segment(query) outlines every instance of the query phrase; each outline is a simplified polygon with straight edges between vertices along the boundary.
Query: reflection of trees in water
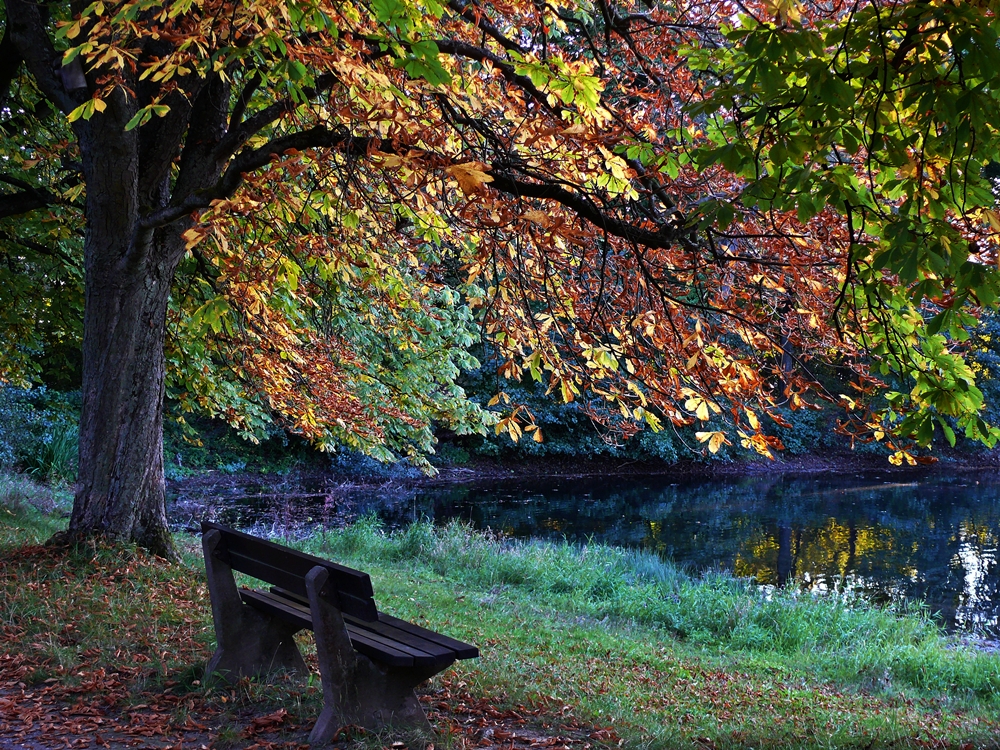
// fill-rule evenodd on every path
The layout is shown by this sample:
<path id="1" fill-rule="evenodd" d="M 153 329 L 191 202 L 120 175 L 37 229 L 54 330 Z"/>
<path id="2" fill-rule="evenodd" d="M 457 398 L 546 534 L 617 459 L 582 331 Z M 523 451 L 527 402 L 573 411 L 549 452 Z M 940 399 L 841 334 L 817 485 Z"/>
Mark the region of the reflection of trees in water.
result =
<path id="1" fill-rule="evenodd" d="M 626 480 L 614 484 L 597 480 L 563 483 L 552 492 L 537 485 L 463 488 L 432 499 L 435 517 L 457 512 L 480 526 L 489 526 L 515 536 L 598 542 L 644 548 L 672 558 L 695 570 L 722 567 L 771 585 L 790 578 L 814 588 L 850 587 L 878 600 L 923 599 L 947 621 L 980 626 L 995 625 L 1000 614 L 1000 573 L 996 561 L 1000 514 L 995 502 L 997 484 L 963 484 L 935 477 L 923 482 L 884 482 L 866 477 L 791 478 L 779 476 L 723 482 L 665 484 Z"/>
<path id="2" fill-rule="evenodd" d="M 620 545 L 651 550 L 698 570 L 720 567 L 775 585 L 790 577 L 806 585 L 821 588 L 847 585 L 879 599 L 911 598 L 925 600 L 949 622 L 980 627 L 994 625 L 1000 613 L 1000 571 L 996 562 L 1000 521 L 996 500 L 999 484 L 933 476 L 919 483 L 860 476 L 785 477 L 777 475 L 725 481 L 670 483 L 657 478 L 595 478 L 452 486 L 369 497 L 353 510 L 376 510 L 391 525 L 403 525 L 423 517 L 441 520 L 457 517 L 516 536 Z M 290 503 L 279 503 L 270 498 L 251 497 L 241 506 L 236 497 L 224 501 L 227 511 L 245 522 L 280 523 L 293 515 L 333 526 L 343 523 L 343 507 L 298 488 L 288 494 L 299 496 Z"/>

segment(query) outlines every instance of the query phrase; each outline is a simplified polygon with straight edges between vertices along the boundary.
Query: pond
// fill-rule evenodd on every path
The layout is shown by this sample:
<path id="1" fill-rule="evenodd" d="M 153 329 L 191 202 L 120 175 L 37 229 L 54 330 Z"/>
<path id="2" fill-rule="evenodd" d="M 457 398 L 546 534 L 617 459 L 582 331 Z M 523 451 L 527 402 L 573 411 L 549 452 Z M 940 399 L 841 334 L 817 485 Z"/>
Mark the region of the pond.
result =
<path id="1" fill-rule="evenodd" d="M 426 517 L 440 523 L 455 518 L 521 538 L 594 542 L 651 550 L 696 572 L 718 567 L 772 586 L 792 579 L 805 589 L 852 589 L 879 601 L 922 601 L 952 629 L 972 631 L 991 638 L 1000 638 L 1000 567 L 997 560 L 1000 531 L 1000 476 L 989 474 L 949 474 L 940 470 L 922 475 L 875 473 L 797 476 L 777 474 L 720 480 L 681 480 L 662 477 L 599 477 L 491 482 L 376 491 L 347 508 L 337 494 L 315 487 L 262 487 L 227 485 L 224 492 L 182 490 L 174 506 L 174 518 L 204 516 L 235 525 L 273 532 L 304 524 L 337 526 L 359 513 L 376 512 L 392 528 Z"/>

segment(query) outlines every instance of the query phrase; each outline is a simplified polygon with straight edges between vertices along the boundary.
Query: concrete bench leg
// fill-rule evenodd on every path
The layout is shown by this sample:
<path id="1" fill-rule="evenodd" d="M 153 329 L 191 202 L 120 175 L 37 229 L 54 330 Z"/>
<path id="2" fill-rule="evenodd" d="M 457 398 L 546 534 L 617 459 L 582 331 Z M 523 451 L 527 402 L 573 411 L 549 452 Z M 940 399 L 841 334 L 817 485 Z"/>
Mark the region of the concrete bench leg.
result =
<path id="1" fill-rule="evenodd" d="M 330 574 L 324 567 L 317 566 L 307 574 L 305 580 L 313 621 L 324 696 L 324 707 L 309 738 L 311 746 L 328 742 L 341 727 L 352 724 L 375 730 L 388 726 L 409 730 L 433 739 L 433 731 L 413 691 L 415 686 L 437 673 L 441 669 L 393 668 L 377 664 L 354 650 L 340 611 L 318 595 Z"/>
<path id="2" fill-rule="evenodd" d="M 310 674 L 292 637 L 299 628 L 269 616 L 244 604 L 240 598 L 231 567 L 214 555 L 222 535 L 215 529 L 203 535 L 203 548 L 217 642 L 217 648 L 206 668 L 206 682 L 210 677 L 228 681 L 282 670 L 297 673 L 304 676 Z"/>

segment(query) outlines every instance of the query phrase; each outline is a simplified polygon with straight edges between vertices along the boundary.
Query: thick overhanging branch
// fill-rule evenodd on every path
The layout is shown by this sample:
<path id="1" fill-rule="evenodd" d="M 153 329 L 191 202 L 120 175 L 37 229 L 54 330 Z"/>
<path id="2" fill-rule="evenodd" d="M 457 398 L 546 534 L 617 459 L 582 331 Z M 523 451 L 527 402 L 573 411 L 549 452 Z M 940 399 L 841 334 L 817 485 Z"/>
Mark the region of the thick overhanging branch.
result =
<path id="1" fill-rule="evenodd" d="M 213 201 L 227 198 L 233 195 L 245 179 L 246 174 L 265 167 L 273 158 L 290 150 L 321 148 L 332 149 L 348 155 L 365 156 L 377 147 L 387 154 L 406 149 L 402 146 L 397 148 L 374 137 L 358 138 L 343 130 L 337 131 L 318 127 L 277 138 L 262 147 L 243 152 L 233 159 L 213 188 L 194 193 L 179 203 L 148 213 L 139 223 L 144 231 L 164 226 L 210 206 Z M 635 244 L 651 248 L 667 249 L 681 241 L 682 230 L 668 224 L 657 229 L 645 228 L 614 217 L 591 199 L 558 184 L 525 180 L 510 173 L 503 165 L 495 164 L 492 169 L 492 188 L 507 195 L 556 202 L 607 233 Z"/>
<path id="2" fill-rule="evenodd" d="M 20 189 L 19 192 L 4 195 L 0 195 L 0 218 L 20 215 L 58 202 L 55 195 L 46 190 L 34 187 L 14 178 L 0 175 L 0 182 L 8 184 Z"/>
<path id="3" fill-rule="evenodd" d="M 681 241 L 683 232 L 672 226 L 663 226 L 655 230 L 644 228 L 616 218 L 610 215 L 593 201 L 582 195 L 555 184 L 522 180 L 494 167 L 490 187 L 512 196 L 552 201 L 564 206 L 583 219 L 609 234 L 635 244 L 650 248 L 667 249 L 675 246 Z"/>
<path id="4" fill-rule="evenodd" d="M 63 85 L 58 74 L 61 69 L 61 56 L 55 49 L 46 31 L 42 17 L 40 4 L 29 0 L 5 0 L 7 23 L 6 36 L 10 36 L 13 45 L 31 73 L 43 95 L 65 113 L 69 114 L 78 104 Z"/>
<path id="5" fill-rule="evenodd" d="M 372 138 L 356 138 L 349 133 L 318 127 L 279 137 L 261 147 L 242 152 L 233 159 L 214 186 L 208 189 L 195 192 L 180 202 L 148 213 L 140 221 L 139 227 L 145 231 L 168 225 L 198 210 L 208 208 L 213 201 L 231 197 L 243 182 L 246 174 L 262 168 L 271 162 L 272 158 L 291 150 L 302 150 L 314 148 L 331 148 L 346 154 L 366 154 L 379 140 Z"/>

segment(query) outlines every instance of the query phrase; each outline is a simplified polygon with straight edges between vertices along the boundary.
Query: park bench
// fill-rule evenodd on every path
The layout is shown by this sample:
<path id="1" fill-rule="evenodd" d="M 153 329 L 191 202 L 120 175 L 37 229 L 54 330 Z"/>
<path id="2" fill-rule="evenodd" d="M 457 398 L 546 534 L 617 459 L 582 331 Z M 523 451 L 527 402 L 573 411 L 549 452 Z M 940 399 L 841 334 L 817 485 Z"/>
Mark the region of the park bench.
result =
<path id="1" fill-rule="evenodd" d="M 310 744 L 327 743 L 341 726 L 359 725 L 373 730 L 388 725 L 430 734 L 430 726 L 412 688 L 458 660 L 478 657 L 478 648 L 378 611 L 368 574 L 210 522 L 202 522 L 202 541 L 218 647 L 206 669 L 206 676 L 228 680 L 285 670 L 305 675 L 309 673 L 292 636 L 303 628 L 314 631 L 325 706 L 310 736 Z M 237 588 L 233 570 L 269 584 L 270 588 Z"/>

